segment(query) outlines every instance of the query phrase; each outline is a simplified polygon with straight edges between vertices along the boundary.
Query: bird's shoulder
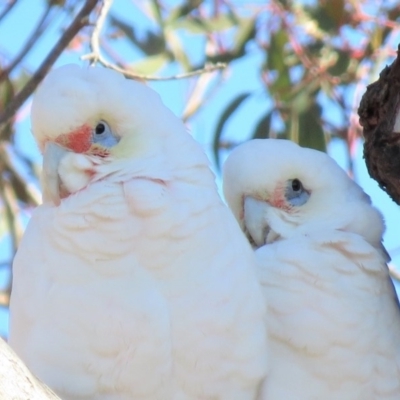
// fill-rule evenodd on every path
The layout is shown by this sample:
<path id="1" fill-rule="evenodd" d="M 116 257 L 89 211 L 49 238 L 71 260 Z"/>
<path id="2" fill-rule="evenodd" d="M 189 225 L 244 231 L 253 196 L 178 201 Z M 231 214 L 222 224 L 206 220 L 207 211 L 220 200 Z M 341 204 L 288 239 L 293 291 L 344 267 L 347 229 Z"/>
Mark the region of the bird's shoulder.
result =
<path id="1" fill-rule="evenodd" d="M 260 264 L 261 281 L 267 300 L 270 316 L 268 321 L 272 346 L 290 349 L 292 360 L 300 360 L 300 365 L 314 377 L 335 381 L 341 384 L 346 380 L 350 383 L 357 381 L 368 382 L 367 388 L 376 398 L 393 400 L 400 387 L 400 353 L 397 348 L 400 338 L 400 316 L 397 298 L 382 254 L 359 235 L 340 231 L 326 232 L 320 231 L 296 236 L 260 248 L 257 253 Z M 302 363 L 304 359 L 314 360 L 320 356 L 319 367 L 312 363 L 307 367 Z M 278 364 L 288 367 L 283 358 Z"/>
<path id="2" fill-rule="evenodd" d="M 381 251 L 370 244 L 361 236 L 354 233 L 333 229 L 328 231 L 322 230 L 317 230 L 306 233 L 299 233 L 285 239 L 277 241 L 269 245 L 264 246 L 256 251 L 258 257 L 264 265 L 278 260 L 282 263 L 310 265 L 310 270 L 315 268 L 319 265 L 332 265 L 335 271 L 340 272 L 367 272 L 379 275 L 388 275 L 385 259 Z"/>

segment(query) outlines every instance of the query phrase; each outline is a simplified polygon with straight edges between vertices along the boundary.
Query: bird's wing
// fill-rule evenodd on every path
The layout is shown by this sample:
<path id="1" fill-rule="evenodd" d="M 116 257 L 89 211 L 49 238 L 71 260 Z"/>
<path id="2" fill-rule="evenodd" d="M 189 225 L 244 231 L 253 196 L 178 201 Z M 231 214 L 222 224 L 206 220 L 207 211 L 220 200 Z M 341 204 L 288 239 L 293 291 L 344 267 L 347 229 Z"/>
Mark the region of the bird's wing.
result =
<path id="1" fill-rule="evenodd" d="M 387 267 L 379 253 L 358 235 L 344 232 L 318 232 L 308 235 L 298 235 L 287 240 L 262 247 L 256 253 L 260 263 L 261 281 L 264 287 L 269 309 L 269 329 L 271 344 L 271 370 L 266 387 L 266 399 L 339 399 L 343 400 L 366 399 L 397 399 L 400 392 L 400 315 L 396 295 L 389 277 Z"/>

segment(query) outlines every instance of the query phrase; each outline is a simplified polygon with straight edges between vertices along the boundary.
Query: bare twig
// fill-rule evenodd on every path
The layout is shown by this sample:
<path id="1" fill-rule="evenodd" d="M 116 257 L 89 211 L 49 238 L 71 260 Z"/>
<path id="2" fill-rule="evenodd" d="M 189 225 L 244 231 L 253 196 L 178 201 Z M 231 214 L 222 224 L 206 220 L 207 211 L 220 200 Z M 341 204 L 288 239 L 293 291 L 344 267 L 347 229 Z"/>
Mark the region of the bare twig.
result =
<path id="1" fill-rule="evenodd" d="M 103 4 L 100 11 L 97 21 L 94 25 L 90 43 L 92 53 L 89 54 L 82 57 L 84 59 L 90 60 L 91 64 L 96 64 L 97 61 L 101 62 L 100 37 L 101 31 L 104 25 L 105 21 L 114 0 L 103 0 Z"/>
<path id="2" fill-rule="evenodd" d="M 14 98 L 8 105 L 0 116 L 0 135 L 3 130 L 4 126 L 13 116 L 17 110 L 34 91 L 39 84 L 44 78 L 52 66 L 59 56 L 82 27 L 86 26 L 88 22 L 88 16 L 98 3 L 98 0 L 86 0 L 85 4 L 56 44 L 38 69 L 24 87 Z"/>
<path id="3" fill-rule="evenodd" d="M 46 8 L 36 27 L 23 47 L 17 56 L 13 60 L 4 70 L 0 72 L 0 82 L 9 76 L 12 71 L 21 61 L 33 46 L 43 33 L 47 25 L 45 23 L 52 7 L 51 3 L 49 3 Z"/>
<path id="4" fill-rule="evenodd" d="M 149 75 L 136 74 L 127 70 L 99 59 L 98 61 L 104 66 L 108 68 L 112 69 L 123 74 L 126 78 L 140 80 L 163 81 L 172 80 L 176 80 L 185 79 L 207 73 L 213 72 L 217 70 L 221 70 L 227 67 L 227 63 L 206 64 L 203 68 L 188 72 L 179 74 L 162 77 L 159 76 Z"/>
<path id="5" fill-rule="evenodd" d="M 18 2 L 15 0 L 10 0 L 8 4 L 3 10 L 0 15 L 0 21 L 7 15 L 16 4 Z"/>
<path id="6" fill-rule="evenodd" d="M 205 105 L 209 101 L 213 98 L 213 96 L 221 86 L 221 83 L 223 79 L 223 74 L 220 74 L 218 78 L 212 82 L 214 77 L 213 75 L 201 75 L 196 84 L 189 98 L 186 102 L 186 106 L 182 114 L 181 119 L 185 122 L 187 121 Z"/>
<path id="7" fill-rule="evenodd" d="M 100 39 L 100 35 L 106 19 L 112 4 L 114 0 L 104 0 L 103 5 L 98 18 L 94 26 L 90 43 L 91 51 L 92 52 L 81 57 L 82 60 L 88 60 L 91 64 L 95 64 L 98 62 L 107 68 L 112 69 L 123 74 L 127 78 L 131 79 L 149 81 L 147 80 L 160 81 L 184 79 L 226 68 L 227 64 L 223 63 L 210 64 L 206 64 L 203 68 L 188 72 L 164 77 L 149 75 L 137 74 L 133 72 L 109 62 L 104 58 L 101 52 Z"/>

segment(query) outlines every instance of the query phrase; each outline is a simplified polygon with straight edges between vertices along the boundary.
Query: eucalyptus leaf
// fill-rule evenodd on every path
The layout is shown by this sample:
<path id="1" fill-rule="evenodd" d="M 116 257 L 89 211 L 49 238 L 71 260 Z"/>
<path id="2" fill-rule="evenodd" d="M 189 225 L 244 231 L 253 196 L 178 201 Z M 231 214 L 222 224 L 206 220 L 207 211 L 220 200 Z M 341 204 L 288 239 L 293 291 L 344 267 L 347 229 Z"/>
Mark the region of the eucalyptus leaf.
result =
<path id="1" fill-rule="evenodd" d="M 268 112 L 261 118 L 257 124 L 255 129 L 251 137 L 253 139 L 264 139 L 269 137 L 271 125 L 272 117 L 272 111 Z"/>
<path id="2" fill-rule="evenodd" d="M 239 95 L 232 100 L 226 107 L 222 113 L 218 121 L 216 129 L 213 136 L 214 137 L 213 144 L 213 150 L 216 164 L 219 169 L 219 145 L 220 141 L 223 131 L 225 125 L 227 121 L 231 116 L 237 109 L 252 93 L 247 92 Z"/>
<path id="3" fill-rule="evenodd" d="M 322 151 L 326 151 L 326 140 L 324 132 L 322 125 L 321 116 L 322 109 L 317 103 L 313 103 L 308 110 L 300 114 L 298 120 L 299 138 L 298 143 L 302 146 L 316 149 Z"/>
<path id="4" fill-rule="evenodd" d="M 166 53 L 163 53 L 147 57 L 134 63 L 130 64 L 130 68 L 136 73 L 149 75 L 157 72 L 160 70 L 170 61 L 171 57 Z"/>
<path id="5" fill-rule="evenodd" d="M 339 76 L 347 71 L 348 68 L 350 64 L 351 59 L 349 53 L 345 51 L 337 50 L 337 59 L 335 65 L 331 66 L 328 70 L 330 74 L 337 76 Z"/>

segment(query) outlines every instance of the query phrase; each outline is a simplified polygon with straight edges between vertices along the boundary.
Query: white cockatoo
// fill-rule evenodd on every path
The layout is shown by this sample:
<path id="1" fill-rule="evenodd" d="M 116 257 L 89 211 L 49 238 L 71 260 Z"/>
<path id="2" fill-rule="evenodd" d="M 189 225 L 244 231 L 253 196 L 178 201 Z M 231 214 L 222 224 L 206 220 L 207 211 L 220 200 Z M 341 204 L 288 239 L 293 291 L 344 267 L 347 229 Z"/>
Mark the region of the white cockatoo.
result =
<path id="1" fill-rule="evenodd" d="M 400 316 L 398 303 L 386 264 L 386 254 L 381 243 L 384 226 L 381 215 L 370 203 L 370 199 L 329 156 L 319 151 L 303 148 L 288 140 L 267 139 L 249 141 L 233 150 L 224 167 L 224 194 L 242 229 L 256 249 L 256 255 L 259 261 L 260 276 L 268 306 L 268 322 L 270 346 L 269 360 L 270 370 L 262 398 L 268 400 L 400 400 Z"/>
<path id="2" fill-rule="evenodd" d="M 120 73 L 102 68 L 81 68 L 76 65 L 67 65 L 51 72 L 36 93 L 32 105 L 32 131 L 44 155 L 43 185 L 45 202 L 34 211 L 15 259 L 10 324 L 10 344 L 33 372 L 59 394 L 63 400 L 185 400 L 189 399 L 254 400 L 267 371 L 266 307 L 257 275 L 255 256 L 231 213 L 220 199 L 208 161 L 202 149 L 187 132 L 182 122 L 165 107 L 156 93 L 141 83 L 125 79 Z"/>

